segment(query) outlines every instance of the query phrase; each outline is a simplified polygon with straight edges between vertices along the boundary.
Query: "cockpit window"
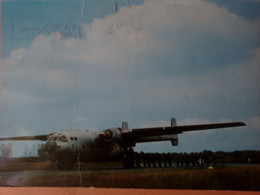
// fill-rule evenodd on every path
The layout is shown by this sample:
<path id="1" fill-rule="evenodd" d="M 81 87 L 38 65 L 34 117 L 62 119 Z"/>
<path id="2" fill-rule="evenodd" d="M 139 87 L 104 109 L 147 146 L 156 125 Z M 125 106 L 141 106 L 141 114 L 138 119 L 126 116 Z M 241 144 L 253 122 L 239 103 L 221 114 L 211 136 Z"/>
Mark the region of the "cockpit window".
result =
<path id="1" fill-rule="evenodd" d="M 56 141 L 58 137 L 54 137 L 52 141 Z"/>
<path id="2" fill-rule="evenodd" d="M 63 134 L 60 138 L 61 141 L 64 142 L 68 142 L 67 137 L 64 135 Z"/>

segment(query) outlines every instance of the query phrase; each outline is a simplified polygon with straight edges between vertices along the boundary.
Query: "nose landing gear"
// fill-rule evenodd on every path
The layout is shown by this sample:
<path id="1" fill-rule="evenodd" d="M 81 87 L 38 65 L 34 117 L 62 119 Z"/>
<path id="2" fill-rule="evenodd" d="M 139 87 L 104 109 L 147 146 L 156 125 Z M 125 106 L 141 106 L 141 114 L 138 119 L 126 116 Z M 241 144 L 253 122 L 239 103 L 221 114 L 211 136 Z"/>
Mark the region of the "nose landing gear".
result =
<path id="1" fill-rule="evenodd" d="M 56 165 L 59 170 L 68 170 L 72 169 L 74 165 L 74 161 L 73 152 L 72 152 L 68 150 L 67 151 L 63 151 L 63 152 L 58 154 L 57 157 L 56 161 Z"/>

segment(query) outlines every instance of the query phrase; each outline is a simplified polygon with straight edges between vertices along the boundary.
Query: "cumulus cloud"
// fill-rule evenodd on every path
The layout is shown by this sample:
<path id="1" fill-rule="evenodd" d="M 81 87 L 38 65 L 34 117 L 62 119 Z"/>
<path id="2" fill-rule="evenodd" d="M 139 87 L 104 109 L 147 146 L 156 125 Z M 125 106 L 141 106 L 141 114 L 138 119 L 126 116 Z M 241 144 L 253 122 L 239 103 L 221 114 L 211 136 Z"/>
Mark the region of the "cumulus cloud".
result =
<path id="1" fill-rule="evenodd" d="M 2 71 L 5 72 L 11 71 L 9 70 L 13 68 L 12 67 L 18 66 L 17 65 L 24 56 L 26 56 L 26 54 L 27 50 L 24 48 L 19 48 L 19 49 L 12 51 L 12 52 L 9 57 L 10 58 L 4 59 L 2 63 L 4 64 Z"/>

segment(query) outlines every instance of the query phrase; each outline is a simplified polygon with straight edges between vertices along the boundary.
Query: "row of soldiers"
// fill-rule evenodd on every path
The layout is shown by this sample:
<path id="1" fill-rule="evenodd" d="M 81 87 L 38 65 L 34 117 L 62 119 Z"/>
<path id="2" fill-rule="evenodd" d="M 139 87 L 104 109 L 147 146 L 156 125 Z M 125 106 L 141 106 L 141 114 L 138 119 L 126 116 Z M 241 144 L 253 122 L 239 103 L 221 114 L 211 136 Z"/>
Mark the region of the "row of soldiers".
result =
<path id="1" fill-rule="evenodd" d="M 134 155 L 134 159 L 136 163 L 136 167 L 139 168 L 143 165 L 143 167 L 151 168 L 152 167 L 172 167 L 175 162 L 177 167 L 191 167 L 189 166 L 196 167 L 211 166 L 215 167 L 217 166 L 217 162 L 224 166 L 224 155 L 219 155 L 218 157 L 213 153 L 209 154 L 205 153 L 189 153 L 191 154 L 183 153 L 147 153 L 141 152 L 139 153 L 135 152 Z"/>

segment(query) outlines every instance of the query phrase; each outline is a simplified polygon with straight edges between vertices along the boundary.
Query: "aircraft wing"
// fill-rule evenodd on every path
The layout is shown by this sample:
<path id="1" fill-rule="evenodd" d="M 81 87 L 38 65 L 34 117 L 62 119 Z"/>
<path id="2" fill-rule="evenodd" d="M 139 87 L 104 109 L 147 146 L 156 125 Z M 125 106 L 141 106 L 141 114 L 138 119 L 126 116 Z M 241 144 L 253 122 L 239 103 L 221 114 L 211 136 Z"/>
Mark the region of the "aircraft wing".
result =
<path id="1" fill-rule="evenodd" d="M 24 136 L 14 137 L 0 138 L 0 141 L 17 141 L 32 140 L 36 140 L 45 141 L 47 140 L 49 135 L 39 135 L 37 136 Z"/>
<path id="2" fill-rule="evenodd" d="M 141 136 L 142 137 L 146 137 L 162 135 L 179 134 L 183 132 L 192 131 L 205 130 L 221 128 L 225 128 L 241 126 L 245 126 L 245 123 L 239 122 L 234 122 L 230 123 L 226 123 L 206 124 L 192 125 L 178 126 L 158 127 L 146 128 L 142 128 L 132 129 L 131 132 L 132 136 L 137 137 Z"/>
<path id="3" fill-rule="evenodd" d="M 156 140 L 159 141 L 161 140 L 163 136 L 178 134 L 185 132 L 192 131 L 206 130 L 213 129 L 226 128 L 242 126 L 246 126 L 246 124 L 242 122 L 231 122 L 229 123 L 225 123 L 205 124 L 192 125 L 176 126 L 159 127 L 143 128 L 139 128 L 128 130 L 122 131 L 122 137 L 125 143 L 129 144 L 130 143 L 135 143 L 142 142 L 143 138 L 156 137 L 155 141 Z"/>

